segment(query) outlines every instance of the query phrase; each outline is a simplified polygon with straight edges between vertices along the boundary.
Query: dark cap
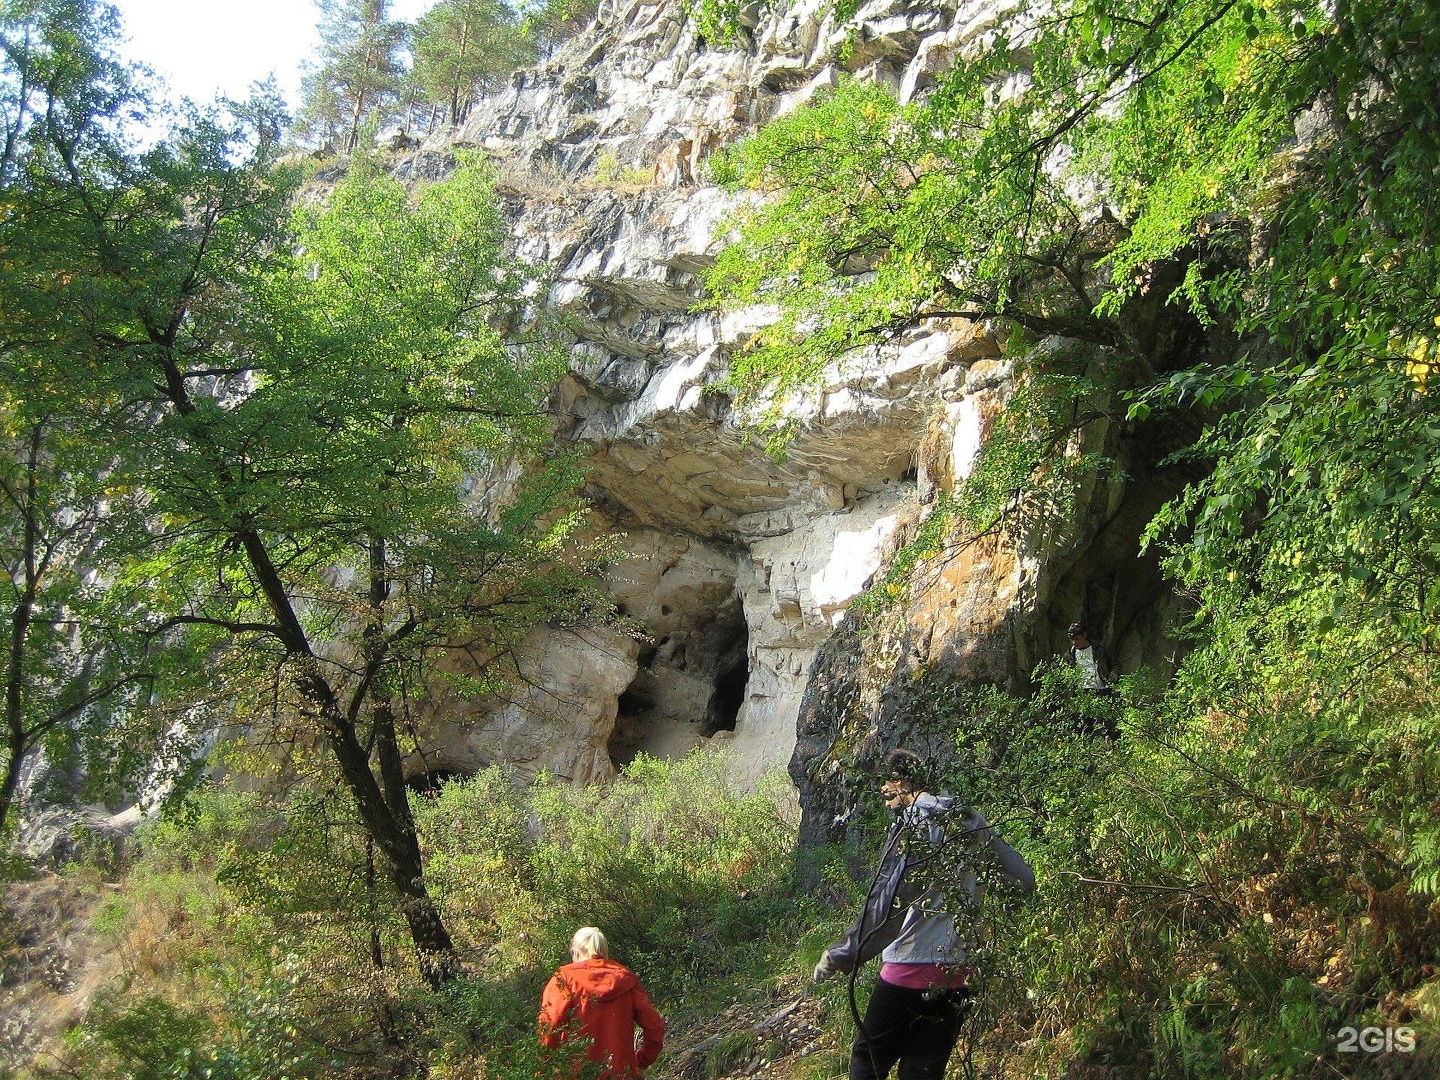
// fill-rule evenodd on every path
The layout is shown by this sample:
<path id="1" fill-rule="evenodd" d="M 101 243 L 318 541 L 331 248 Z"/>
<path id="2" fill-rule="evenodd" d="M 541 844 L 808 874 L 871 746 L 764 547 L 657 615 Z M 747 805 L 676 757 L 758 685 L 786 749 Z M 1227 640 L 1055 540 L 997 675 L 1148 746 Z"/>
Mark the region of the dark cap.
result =
<path id="1" fill-rule="evenodd" d="M 1072 638 L 1079 636 L 1088 636 L 1085 626 L 1079 622 L 1074 622 L 1069 626 L 1068 636 Z"/>
<path id="2" fill-rule="evenodd" d="M 924 759 L 912 751 L 901 748 L 896 748 L 886 752 L 878 774 L 887 779 L 896 778 L 916 783 L 923 783 L 928 770 Z"/>

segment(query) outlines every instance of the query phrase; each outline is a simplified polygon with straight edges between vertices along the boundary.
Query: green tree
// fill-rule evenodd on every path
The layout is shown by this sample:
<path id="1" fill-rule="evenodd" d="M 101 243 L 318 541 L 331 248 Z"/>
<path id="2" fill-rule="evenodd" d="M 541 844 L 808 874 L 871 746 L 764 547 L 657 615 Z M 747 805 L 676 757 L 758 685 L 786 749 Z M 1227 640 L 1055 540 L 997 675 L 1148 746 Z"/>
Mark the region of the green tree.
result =
<path id="1" fill-rule="evenodd" d="M 537 0 L 520 5 L 524 31 L 541 55 L 549 56 L 559 44 L 594 20 L 598 7 L 597 0 Z"/>
<path id="2" fill-rule="evenodd" d="M 1336 7 L 1333 23 L 1284 27 L 1305 40 L 1284 87 L 1292 109 L 1312 131 L 1313 146 L 1282 159 L 1251 230 L 1265 252 L 1252 268 L 1221 268 L 1205 296 L 1251 344 L 1235 361 L 1175 375 L 1135 409 L 1140 414 L 1152 403 L 1212 405 L 1226 410 L 1199 441 L 1195 454 L 1214 468 L 1154 525 L 1157 539 L 1193 530 L 1197 543 L 1174 546 L 1176 572 L 1211 591 L 1218 610 L 1252 602 L 1237 585 L 1259 586 L 1261 599 L 1284 606 L 1299 593 L 1308 597 L 1302 630 L 1308 636 L 1349 635 L 1357 625 L 1381 630 L 1401 667 L 1405 651 L 1434 652 L 1440 616 L 1440 499 L 1433 463 L 1440 445 L 1440 415 L 1428 382 L 1437 360 L 1440 263 L 1432 225 L 1436 197 L 1429 179 L 1440 160 L 1432 58 L 1440 44 L 1434 4 L 1412 3 L 1381 11 L 1350 3 Z"/>
<path id="3" fill-rule="evenodd" d="M 485 177 L 465 169 L 412 202 L 398 182 L 358 173 L 333 194 L 325 211 L 301 216 L 297 238 L 302 256 L 275 255 L 274 269 L 253 286 L 269 319 L 242 357 L 219 369 L 211 358 L 203 370 L 221 382 L 202 390 L 191 359 L 161 354 L 164 397 L 153 401 L 175 423 L 144 482 L 173 524 L 167 557 L 183 561 L 186 581 L 212 574 L 219 587 L 191 593 L 174 621 L 209 626 L 239 637 L 248 663 L 279 675 L 300 704 L 303 722 L 322 733 L 397 891 L 427 978 L 436 984 L 455 971 L 450 939 L 427 892 L 404 780 L 400 709 L 404 692 L 442 650 L 465 647 L 490 660 L 533 623 L 579 603 L 570 569 L 556 558 L 573 516 L 546 517 L 570 483 L 562 468 L 543 472 L 513 507 L 497 500 L 494 520 L 461 499 L 464 475 L 522 451 L 541 430 L 539 404 L 555 372 L 550 354 L 507 350 L 495 327 L 518 305 L 523 276 L 500 259 L 503 231 Z"/>
<path id="4" fill-rule="evenodd" d="M 34 414 L 35 395 L 24 401 L 5 393 L 0 399 L 0 567 L 4 572 L 4 657 L 0 669 L 5 735 L 4 771 L 0 779 L 0 836 L 8 826 L 25 764 L 42 748 L 53 763 L 83 765 L 92 788 L 109 780 L 131 787 L 152 771 L 167 742 L 165 729 L 176 718 L 149 706 L 148 700 L 166 671 L 184 665 L 183 640 L 173 635 L 161 641 L 137 637 L 130 628 L 149 614 L 140 595 L 109 575 L 118 560 L 144 543 L 134 527 L 141 518 L 135 494 L 106 486 L 115 462 L 67 428 L 59 417 Z M 0 364 L 13 391 L 12 373 L 35 362 L 35 349 L 13 350 Z"/>
<path id="5" fill-rule="evenodd" d="M 118 20 L 113 6 L 91 0 L 6 0 L 0 7 L 0 54 L 4 54 L 0 78 L 0 122 L 3 126 L 3 151 L 0 155 L 0 191 L 19 182 L 27 159 L 44 145 L 35 133 L 51 128 L 71 140 L 90 140 L 92 151 L 100 145 L 89 119 L 93 117 L 116 117 L 122 105 L 139 100 L 125 70 L 108 51 L 118 32 Z"/>
<path id="6" fill-rule="evenodd" d="M 136 493 L 145 544 L 115 569 L 116 580 L 143 593 L 153 615 L 130 628 L 137 641 L 161 641 L 182 633 L 210 659 L 202 670 L 231 696 L 238 720 L 317 737 L 327 747 L 399 900 L 427 979 L 437 984 L 455 971 L 451 941 L 428 894 L 405 791 L 401 742 L 404 704 L 443 653 L 465 648 L 482 663 L 492 661 L 540 618 L 580 617 L 587 599 L 581 567 L 565 555 L 579 509 L 566 502 L 575 476 L 563 460 L 537 469 L 531 479 L 486 489 L 502 461 L 527 454 L 545 429 L 540 410 L 559 356 L 540 345 L 508 345 L 500 331 L 521 325 L 527 273 L 502 258 L 504 231 L 485 175 L 470 167 L 412 199 L 397 183 L 359 168 L 322 208 L 290 217 L 292 178 L 280 169 L 275 104 L 259 100 L 234 117 L 198 112 L 152 150 L 129 155 L 104 113 L 80 108 L 76 127 L 48 123 L 36 131 L 21 163 L 29 186 L 7 219 L 7 250 L 24 253 L 26 271 L 6 278 L 17 305 L 48 327 L 47 347 L 25 354 L 31 384 L 54 388 L 47 414 L 93 448 L 108 448 L 107 488 Z"/>
<path id="7" fill-rule="evenodd" d="M 534 60 L 534 47 L 521 29 L 519 14 L 502 0 L 441 0 L 417 22 L 413 33 L 414 75 L 422 87 L 426 100 L 442 106 L 451 124 L 461 123 L 478 95 L 495 89 L 514 69 Z"/>
<path id="8" fill-rule="evenodd" d="M 316 143 L 352 152 L 358 148 L 366 124 L 382 125 L 396 105 L 402 83 L 401 53 L 407 34 L 407 25 L 389 20 L 389 0 L 316 0 L 321 16 L 319 66 L 304 79 L 299 131 Z"/>
<path id="9" fill-rule="evenodd" d="M 714 164 L 720 177 L 765 198 L 740 216 L 741 242 L 722 253 L 710 281 L 722 306 L 774 302 L 781 316 L 736 359 L 736 382 L 752 402 L 807 386 L 827 364 L 905 329 L 956 315 L 1081 342 L 1088 370 L 1131 392 L 1133 422 L 1169 409 L 1202 433 L 1187 455 L 1199 479 L 1153 521 L 1149 542 L 1166 545 L 1171 570 L 1199 604 L 1190 653 L 1172 687 L 1127 711 L 1121 746 L 1103 752 L 1055 733 L 1055 718 L 1073 710 L 1061 673 L 1037 672 L 1037 692 L 1025 702 L 930 686 L 928 696 L 953 703 L 932 731 L 960 734 L 958 790 L 1026 823 L 1015 835 L 1053 885 L 1027 941 L 1044 945 L 1029 985 L 1065 987 L 1037 1007 L 1092 1060 L 1148 1060 L 1155 1075 L 1281 1075 L 1315 1068 L 1345 1018 L 1418 985 L 1437 946 L 1426 915 L 1440 886 L 1432 799 L 1437 602 L 1436 404 L 1434 394 L 1440 263 L 1434 236 L 1439 12 L 1426 0 L 1390 6 L 1165 2 L 1125 6 L 1087 0 L 999 17 L 994 38 L 906 107 L 882 90 L 851 85 L 783 119 Z M 1032 463 L 1024 424 L 986 447 L 980 464 Z M 948 520 L 972 527 L 994 492 L 960 487 Z M 1395 906 L 1384 934 L 1358 934 L 1352 927 L 1378 894 Z M 1035 361 L 1017 400 L 1045 387 L 1050 351 Z M 1153 330 L 1167 323 L 1191 329 L 1179 351 Z M 1303 926 L 1313 950 L 1292 947 Z"/>
<path id="10" fill-rule="evenodd" d="M 715 164 L 719 177 L 768 197 L 738 217 L 742 237 L 722 253 L 709 279 L 721 307 L 772 301 L 781 313 L 735 360 L 735 381 L 753 401 L 806 386 L 829 362 L 904 329 L 959 315 L 1090 342 L 1119 387 L 1152 388 L 1131 413 L 1140 420 L 1159 402 L 1193 408 L 1208 427 L 1195 456 L 1218 467 L 1156 522 L 1155 536 L 1185 537 L 1176 570 L 1223 591 L 1231 576 L 1284 593 L 1301 580 L 1331 594 L 1340 612 L 1359 604 L 1429 640 L 1435 615 L 1433 448 L 1437 429 L 1426 383 L 1435 360 L 1435 258 L 1427 181 L 1435 162 L 1433 6 L 1421 0 L 1378 12 L 1358 4 L 1149 3 L 1136 8 L 1084 0 L 1042 14 L 1024 8 L 999 18 L 992 42 L 941 79 L 928 97 L 901 108 L 885 89 L 849 84 L 813 106 L 788 114 Z M 1174 355 L 1152 331 L 1158 304 L 1207 333 L 1211 351 Z"/>
<path id="11" fill-rule="evenodd" d="M 0 834 L 9 822 L 25 762 L 43 748 L 52 759 L 83 764 L 92 784 L 113 777 L 125 786 L 149 771 L 173 719 L 144 706 L 162 672 L 183 670 L 181 639 L 143 640 L 128 629 L 147 612 L 142 599 L 115 575 L 116 561 L 144 545 L 137 492 L 114 480 L 121 470 L 114 448 L 96 443 L 66 424 L 75 370 L 94 360 L 86 328 L 64 319 L 53 286 L 76 273 L 75 237 L 52 195 L 57 172 L 108 154 L 107 140 L 95 129 L 134 96 L 124 72 L 107 53 L 117 28 L 112 9 L 96 3 L 7 4 L 0 22 L 0 109 L 6 124 L 0 186 L 8 211 L 0 225 L 0 286 L 7 300 L 0 318 L 0 561 L 5 571 L 4 654 L 0 675 L 5 731 L 5 763 L 0 785 Z"/>

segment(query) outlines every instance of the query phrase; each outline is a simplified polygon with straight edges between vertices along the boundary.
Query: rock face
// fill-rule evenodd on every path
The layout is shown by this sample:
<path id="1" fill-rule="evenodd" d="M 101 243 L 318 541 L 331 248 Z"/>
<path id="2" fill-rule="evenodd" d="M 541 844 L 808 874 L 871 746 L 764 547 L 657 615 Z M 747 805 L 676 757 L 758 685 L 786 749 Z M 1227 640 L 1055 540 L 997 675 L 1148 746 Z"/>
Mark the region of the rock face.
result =
<path id="1" fill-rule="evenodd" d="M 797 434 L 782 462 L 767 457 L 724 391 L 729 353 L 773 316 L 761 310 L 726 319 L 695 309 L 734 197 L 706 182 L 707 156 L 848 74 L 889 84 L 906 100 L 927 93 L 939 71 L 989 26 L 994 0 L 872 0 L 844 25 L 818 0 L 744 9 L 742 42 L 724 49 L 703 41 L 677 1 L 605 0 L 592 27 L 476 108 L 461 131 L 434 138 L 399 167 L 403 176 L 442 173 L 457 146 L 478 147 L 496 161 L 521 254 L 558 268 L 550 296 L 576 334 L 570 374 L 553 395 L 559 435 L 588 453 L 590 493 L 608 525 L 622 532 L 627 556 L 609 569 L 608 587 L 636 632 L 539 630 L 526 642 L 520 688 L 505 702 L 436 701 L 424 723 L 430 742 L 412 764 L 416 772 L 457 772 L 504 759 L 526 775 L 542 770 L 580 782 L 603 780 L 637 752 L 671 756 L 701 745 L 725 746 L 735 780 L 745 783 L 791 759 L 799 717 L 802 738 L 792 773 L 807 798 L 835 745 L 821 728 L 834 719 L 838 672 L 868 647 L 837 632 L 850 603 L 923 516 L 935 492 L 967 474 L 994 415 L 1010 391 L 1011 358 L 986 328 L 959 321 L 906 337 L 833 370 L 827 384 L 795 406 Z M 1123 664 L 1156 659 L 1145 623 L 1159 595 L 1158 577 L 1117 565 L 1134 552 L 1112 541 L 1143 511 L 1131 496 L 1103 485 L 1088 493 L 1070 533 L 954 553 L 920 583 L 889 657 L 892 681 L 924 666 L 1014 684 L 1076 616 L 1099 617 Z M 1095 429 L 1086 439 L 1119 445 L 1123 432 Z"/>
<path id="2" fill-rule="evenodd" d="M 948 687 L 988 684 L 1023 693 L 1035 665 L 1066 650 L 1068 625 L 1078 619 L 1109 646 L 1118 671 L 1168 676 L 1178 662 L 1178 645 L 1168 634 L 1182 616 L 1182 601 L 1162 575 L 1157 557 L 1138 555 L 1138 538 L 1163 501 L 1176 494 L 1187 477 L 1165 462 L 1166 448 L 1180 445 L 1184 433 L 1134 432 L 1106 418 L 1085 427 L 1074 450 L 1098 451 L 1116 463 L 1125 480 L 1092 480 L 1079 491 L 1074 512 L 1056 520 L 1032 519 L 1027 527 L 980 539 L 957 536 L 917 567 L 900 602 L 863 626 L 849 615 L 817 654 L 797 719 L 797 745 L 788 769 L 802 805 L 801 843 L 814 844 L 843 837 L 856 801 L 871 794 L 853 768 L 874 766 L 889 747 L 904 746 L 941 761 L 955 753 L 954 728 L 935 730 L 925 699 Z M 946 412 L 936 439 L 923 444 L 941 489 L 963 477 L 977 439 L 981 440 L 1009 385 L 1002 365 L 976 365 L 970 369 L 970 392 Z"/>
<path id="3" fill-rule="evenodd" d="M 82 853 L 101 866 L 117 866 L 124 856 L 126 843 L 142 815 L 139 806 L 133 806 L 117 814 L 95 807 L 59 807 L 45 809 L 27 818 L 18 833 L 18 847 L 25 859 L 34 865 L 56 870 Z"/>

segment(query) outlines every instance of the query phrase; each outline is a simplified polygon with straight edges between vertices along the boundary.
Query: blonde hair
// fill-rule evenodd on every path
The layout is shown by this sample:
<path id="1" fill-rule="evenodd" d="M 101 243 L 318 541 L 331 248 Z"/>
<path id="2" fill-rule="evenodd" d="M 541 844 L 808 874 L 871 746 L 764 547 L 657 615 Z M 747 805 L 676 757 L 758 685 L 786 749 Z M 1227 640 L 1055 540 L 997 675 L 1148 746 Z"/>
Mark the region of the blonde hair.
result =
<path id="1" fill-rule="evenodd" d="M 608 959 L 608 942 L 602 931 L 595 927 L 582 927 L 576 931 L 571 940 L 570 949 L 572 961 L 578 962 L 598 957 Z"/>

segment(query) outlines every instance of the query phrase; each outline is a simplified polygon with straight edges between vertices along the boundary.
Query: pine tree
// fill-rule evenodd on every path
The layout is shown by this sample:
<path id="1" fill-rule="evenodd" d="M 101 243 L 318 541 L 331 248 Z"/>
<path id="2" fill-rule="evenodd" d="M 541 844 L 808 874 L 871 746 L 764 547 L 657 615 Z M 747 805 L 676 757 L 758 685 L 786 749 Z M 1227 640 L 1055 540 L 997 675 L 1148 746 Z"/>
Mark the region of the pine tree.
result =
<path id="1" fill-rule="evenodd" d="M 536 2 L 521 4 L 524 31 L 541 55 L 550 56 L 559 44 L 594 20 L 598 7 L 598 0 L 536 0 Z"/>
<path id="2" fill-rule="evenodd" d="M 451 124 L 462 122 L 476 96 L 496 88 L 510 72 L 534 59 L 533 48 L 528 37 L 522 33 L 518 14 L 504 0 L 441 0 L 414 26 L 414 72 L 428 100 L 443 106 Z"/>
<path id="3" fill-rule="evenodd" d="M 305 78 L 299 132 L 315 142 L 352 152 L 357 149 L 366 126 L 378 127 L 390 117 L 398 100 L 403 76 L 401 54 L 406 38 L 407 26 L 388 19 L 389 0 L 316 0 L 321 14 L 321 50 L 319 67 Z"/>

